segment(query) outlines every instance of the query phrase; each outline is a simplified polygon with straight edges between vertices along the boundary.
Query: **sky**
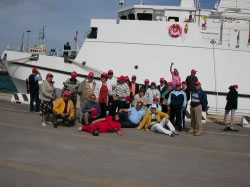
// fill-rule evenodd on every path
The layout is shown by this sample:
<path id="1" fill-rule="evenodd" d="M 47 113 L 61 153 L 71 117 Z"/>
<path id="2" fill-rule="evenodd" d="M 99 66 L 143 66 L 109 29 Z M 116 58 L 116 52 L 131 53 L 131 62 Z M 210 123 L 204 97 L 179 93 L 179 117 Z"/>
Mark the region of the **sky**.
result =
<path id="1" fill-rule="evenodd" d="M 112 19 L 116 19 L 119 7 L 118 0 L 0 0 L 0 55 L 7 46 L 10 48 L 17 50 L 21 43 L 21 38 L 24 32 L 24 44 L 27 45 L 27 30 L 30 30 L 29 38 L 30 44 L 38 44 L 39 31 L 44 25 L 46 33 L 45 40 L 48 49 L 55 48 L 62 48 L 64 44 L 69 41 L 73 47 L 73 37 L 78 29 L 79 37 L 79 44 L 82 45 L 85 33 L 89 31 L 89 26 L 91 18 Z M 179 5 L 181 0 L 143 0 L 143 4 L 156 5 Z M 200 0 L 201 6 L 203 8 L 213 8 L 216 0 Z M 126 0 L 126 5 L 139 4 L 141 0 Z"/>

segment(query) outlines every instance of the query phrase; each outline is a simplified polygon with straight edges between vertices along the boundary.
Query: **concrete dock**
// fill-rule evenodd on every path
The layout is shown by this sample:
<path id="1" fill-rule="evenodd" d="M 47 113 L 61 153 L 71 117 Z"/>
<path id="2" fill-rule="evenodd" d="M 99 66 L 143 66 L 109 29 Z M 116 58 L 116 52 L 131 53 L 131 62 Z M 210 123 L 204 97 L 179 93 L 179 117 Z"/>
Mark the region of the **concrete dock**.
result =
<path id="1" fill-rule="evenodd" d="M 8 187 L 19 186 L 31 187 L 48 186 L 124 186 L 130 187 L 139 186 L 151 186 L 155 187 L 164 186 L 250 186 L 250 129 L 238 127 L 239 132 L 225 132 L 221 131 L 221 125 L 211 122 L 204 125 L 202 136 L 198 137 L 188 135 L 183 132 L 178 136 L 171 137 L 151 132 L 140 131 L 133 129 L 123 129 L 124 136 L 121 137 L 114 133 L 100 134 L 100 137 L 94 137 L 89 133 L 76 131 L 79 126 L 71 127 L 60 127 L 56 130 L 51 126 L 41 127 L 41 118 L 38 113 L 30 113 L 27 105 L 14 104 L 0 99 L 0 186 Z"/>

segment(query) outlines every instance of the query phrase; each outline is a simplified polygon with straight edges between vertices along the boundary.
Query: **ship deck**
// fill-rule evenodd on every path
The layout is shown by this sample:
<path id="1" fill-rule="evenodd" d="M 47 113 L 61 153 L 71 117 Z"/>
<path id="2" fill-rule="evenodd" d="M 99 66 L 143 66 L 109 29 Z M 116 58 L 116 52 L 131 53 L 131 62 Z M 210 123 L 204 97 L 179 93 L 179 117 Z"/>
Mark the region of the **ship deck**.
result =
<path id="1" fill-rule="evenodd" d="M 239 132 L 225 132 L 221 131 L 221 125 L 210 122 L 204 125 L 203 134 L 199 137 L 188 135 L 183 132 L 178 136 L 171 137 L 151 132 L 139 131 L 132 129 L 123 129 L 124 136 L 121 137 L 114 133 L 100 134 L 100 137 L 94 137 L 90 134 L 77 131 L 78 126 L 72 127 L 60 127 L 56 129 L 51 126 L 41 127 L 41 117 L 36 113 L 30 113 L 27 105 L 14 104 L 4 100 L 0 100 L 0 147 L 2 151 L 0 153 L 0 186 L 82 186 L 195 186 L 250 186 L 250 180 L 249 176 L 250 164 L 250 129 L 238 127 Z"/>

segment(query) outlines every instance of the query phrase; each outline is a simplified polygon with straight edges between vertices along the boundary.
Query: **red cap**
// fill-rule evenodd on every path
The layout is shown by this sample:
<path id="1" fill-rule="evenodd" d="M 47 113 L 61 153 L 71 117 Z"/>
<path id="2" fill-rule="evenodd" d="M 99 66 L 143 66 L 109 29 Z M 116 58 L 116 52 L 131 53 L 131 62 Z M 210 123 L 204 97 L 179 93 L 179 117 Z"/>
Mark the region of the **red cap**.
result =
<path id="1" fill-rule="evenodd" d="M 130 102 L 131 101 L 131 97 L 129 96 L 128 95 L 125 99 L 125 101 Z"/>
<path id="2" fill-rule="evenodd" d="M 173 86 L 173 83 L 172 82 L 168 82 L 168 86 Z"/>
<path id="3" fill-rule="evenodd" d="M 108 74 L 113 74 L 113 70 L 108 70 Z"/>
<path id="4" fill-rule="evenodd" d="M 136 79 L 136 75 L 134 75 L 133 74 L 132 79 Z"/>
<path id="5" fill-rule="evenodd" d="M 97 116 L 98 112 L 98 110 L 97 109 L 93 109 L 91 112 L 91 117 L 94 118 Z"/>
<path id="6" fill-rule="evenodd" d="M 177 81 L 176 86 L 181 86 L 181 84 L 182 83 L 178 82 Z"/>
<path id="7" fill-rule="evenodd" d="M 46 76 L 46 78 L 51 77 L 53 77 L 53 74 L 52 73 L 48 73 Z"/>
<path id="8" fill-rule="evenodd" d="M 153 84 L 156 85 L 156 84 L 157 83 L 153 82 L 150 84 L 153 85 Z"/>
<path id="9" fill-rule="evenodd" d="M 77 72 L 73 71 L 71 74 L 72 77 L 75 78 L 77 77 Z"/>
<path id="10" fill-rule="evenodd" d="M 165 82 L 165 79 L 164 78 L 160 78 L 160 82 Z"/>
<path id="11" fill-rule="evenodd" d="M 92 72 L 91 71 L 88 75 L 89 78 L 93 78 L 94 77 L 94 73 Z"/>
<path id="12" fill-rule="evenodd" d="M 145 78 L 144 83 L 149 83 L 150 82 L 147 78 L 146 80 Z"/>
<path id="13" fill-rule="evenodd" d="M 123 81 L 125 81 L 126 80 L 124 76 L 122 74 L 118 79 L 118 80 Z"/>
<path id="14" fill-rule="evenodd" d="M 153 100 L 159 100 L 159 99 L 156 95 L 155 97 L 154 95 Z"/>
<path id="15" fill-rule="evenodd" d="M 101 78 L 108 78 L 108 74 L 106 73 L 102 73 L 101 76 Z"/>
<path id="16" fill-rule="evenodd" d="M 238 89 L 238 85 L 236 83 L 234 86 L 235 89 Z"/>
<path id="17" fill-rule="evenodd" d="M 130 77 L 126 76 L 124 77 L 126 81 L 130 79 L 128 78 Z"/>
<path id="18" fill-rule="evenodd" d="M 195 81 L 195 86 L 200 86 L 201 84 L 198 80 L 196 83 Z"/>
<path id="19" fill-rule="evenodd" d="M 70 97 L 70 92 L 66 91 L 65 91 L 63 95 L 65 96 L 63 97 Z"/>
<path id="20" fill-rule="evenodd" d="M 191 73 L 196 73 L 197 72 L 194 68 L 193 70 L 192 68 Z"/>
<path id="21" fill-rule="evenodd" d="M 38 73 L 38 72 L 37 68 L 33 68 L 32 71 L 34 73 Z"/>

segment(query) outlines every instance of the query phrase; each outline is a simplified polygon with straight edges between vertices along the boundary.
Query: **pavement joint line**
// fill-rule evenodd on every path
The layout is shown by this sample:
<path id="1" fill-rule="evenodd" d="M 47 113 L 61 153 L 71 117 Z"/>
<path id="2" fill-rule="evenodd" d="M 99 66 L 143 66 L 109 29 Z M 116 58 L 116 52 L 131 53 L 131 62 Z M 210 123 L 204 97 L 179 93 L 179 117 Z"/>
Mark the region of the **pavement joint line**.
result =
<path id="1" fill-rule="evenodd" d="M 5 110 L 14 111 L 28 113 L 32 113 L 30 111 L 22 110 L 14 109 L 12 108 L 0 107 L 0 109 Z"/>
<path id="2" fill-rule="evenodd" d="M 184 150 L 193 151 L 200 151 L 212 153 L 230 154 L 233 155 L 241 155 L 250 157 L 250 153 L 240 152 L 234 151 L 220 150 L 216 150 L 200 148 L 187 147 L 179 146 L 175 146 L 163 144 L 155 144 L 147 142 L 143 142 L 128 140 L 120 140 L 116 139 L 99 137 L 99 139 L 106 141 L 118 142 L 123 143 L 130 143 L 134 145 L 146 145 L 156 147 L 161 147 Z M 51 131 L 42 129 L 26 127 L 21 127 L 17 125 L 12 125 L 0 122 L 0 125 L 9 127 L 16 128 L 24 129 L 33 130 L 51 133 L 63 135 L 79 137 L 81 138 L 94 139 L 91 137 L 68 133 Z"/>
<path id="3" fill-rule="evenodd" d="M 146 187 L 146 185 L 136 184 L 122 182 L 106 179 L 80 175 L 68 172 L 41 168 L 26 164 L 23 164 L 11 161 L 5 160 L 0 160 L 0 166 L 2 166 L 16 169 L 30 172 L 35 173 L 48 175 L 52 175 L 58 177 L 64 177 L 68 179 L 73 180 L 83 181 L 91 183 L 95 183 L 108 186 L 128 187 Z"/>

